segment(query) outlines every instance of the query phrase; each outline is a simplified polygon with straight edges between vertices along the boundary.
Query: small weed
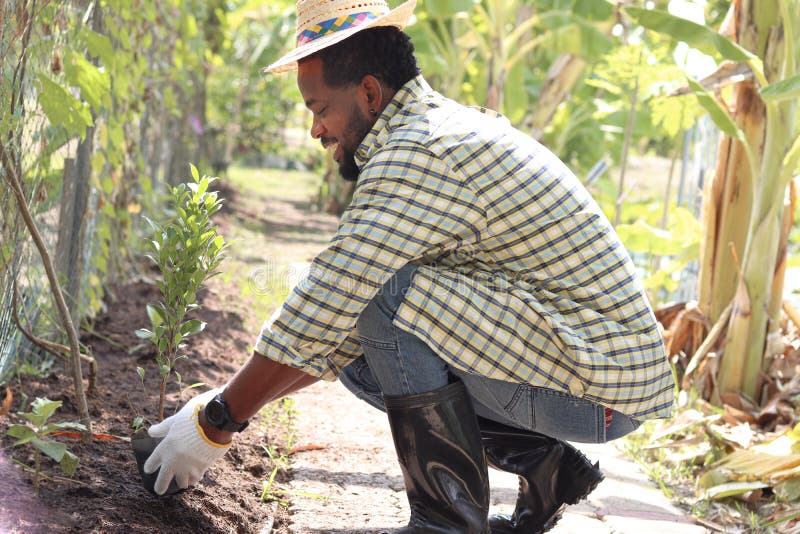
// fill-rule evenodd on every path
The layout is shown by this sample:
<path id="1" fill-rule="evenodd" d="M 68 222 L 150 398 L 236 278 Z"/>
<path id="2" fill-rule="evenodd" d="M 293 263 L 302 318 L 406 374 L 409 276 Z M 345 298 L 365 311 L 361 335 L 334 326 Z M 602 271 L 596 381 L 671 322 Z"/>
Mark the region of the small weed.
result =
<path id="1" fill-rule="evenodd" d="M 274 466 L 269 476 L 262 484 L 261 501 L 275 501 L 284 506 L 288 504 L 280 498 L 286 495 L 300 495 L 312 498 L 324 499 L 328 497 L 321 495 L 293 490 L 288 490 L 277 486 L 276 477 L 280 470 L 289 468 L 290 462 L 290 454 L 294 446 L 296 438 L 296 421 L 298 413 L 293 399 L 285 397 L 275 403 L 272 403 L 263 408 L 261 413 L 264 426 L 284 428 L 284 438 L 281 447 L 270 443 L 261 446 L 265 453 L 272 461 Z"/>
<path id="2" fill-rule="evenodd" d="M 41 457 L 42 453 L 58 462 L 63 473 L 71 476 L 76 471 L 79 461 L 75 455 L 68 451 L 65 444 L 53 440 L 47 437 L 55 432 L 66 430 L 73 430 L 86 431 L 85 425 L 75 422 L 68 422 L 48 423 L 47 421 L 62 404 L 62 401 L 54 401 L 44 398 L 38 398 L 31 404 L 31 411 L 17 413 L 33 426 L 17 424 L 11 425 L 7 431 L 8 436 L 17 439 L 11 446 L 15 447 L 30 443 L 33 449 L 34 461 L 34 466 L 30 468 L 33 472 L 33 479 L 34 493 L 38 496 L 41 473 Z"/>

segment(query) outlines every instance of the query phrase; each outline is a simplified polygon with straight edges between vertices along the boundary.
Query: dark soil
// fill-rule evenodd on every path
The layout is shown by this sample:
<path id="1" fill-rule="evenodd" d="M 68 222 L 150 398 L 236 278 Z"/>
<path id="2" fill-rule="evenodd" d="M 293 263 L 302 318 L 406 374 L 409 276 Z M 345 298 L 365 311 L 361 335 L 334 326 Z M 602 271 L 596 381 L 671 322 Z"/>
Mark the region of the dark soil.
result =
<path id="1" fill-rule="evenodd" d="M 235 442 L 228 454 L 208 471 L 203 481 L 192 489 L 171 497 L 156 497 L 143 489 L 128 441 L 96 441 L 86 446 L 77 440 L 68 440 L 69 449 L 81 459 L 77 473 L 70 479 L 51 479 L 42 481 L 39 498 L 35 497 L 30 475 L 10 460 L 33 465 L 28 447 L 8 448 L 12 441 L 4 435 L 9 424 L 23 422 L 15 414 L 24 395 L 64 401 L 54 420 L 78 421 L 71 380 L 62 368 L 43 378 L 27 377 L 11 386 L 14 399 L 11 415 L 0 419 L 0 532 L 257 532 L 282 525 L 281 510 L 260 499 L 261 490 L 273 467 L 262 446 L 267 445 L 272 436 L 265 435 L 265 424 L 256 423 Z M 158 301 L 158 291 L 151 281 L 139 281 L 113 288 L 107 303 L 107 311 L 96 319 L 92 333 L 83 332 L 81 341 L 90 347 L 99 367 L 97 386 L 88 399 L 94 432 L 126 437 L 132 433 L 131 424 L 137 414 L 155 422 L 159 377 L 152 346 L 135 337 L 134 330 L 146 326 L 145 304 Z M 202 382 L 215 386 L 224 384 L 247 357 L 254 335 L 243 327 L 242 317 L 235 311 L 221 309 L 220 302 L 237 302 L 239 289 L 214 282 L 202 295 L 203 308 L 195 315 L 208 323 L 206 331 L 190 339 L 189 358 L 179 361 L 178 368 L 186 385 Z M 169 389 L 168 414 L 179 404 L 177 388 L 172 382 Z M 44 459 L 44 473 L 54 478 L 63 476 L 54 462 Z M 146 369 L 146 395 L 135 369 L 138 365 Z M 185 398 L 206 389 L 205 385 L 185 394 Z M 280 433 L 278 425 L 269 431 Z"/>

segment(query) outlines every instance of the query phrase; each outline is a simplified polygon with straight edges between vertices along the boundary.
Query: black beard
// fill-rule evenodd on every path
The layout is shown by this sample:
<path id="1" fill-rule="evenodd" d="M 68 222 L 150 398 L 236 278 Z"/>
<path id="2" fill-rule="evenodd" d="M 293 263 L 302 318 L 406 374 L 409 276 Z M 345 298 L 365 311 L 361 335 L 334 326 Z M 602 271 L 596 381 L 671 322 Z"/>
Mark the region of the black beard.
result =
<path id="1" fill-rule="evenodd" d="M 339 164 L 339 172 L 344 181 L 353 182 L 357 181 L 360 171 L 355 161 L 354 154 L 343 150 L 343 154 L 341 162 Z"/>
<path id="2" fill-rule="evenodd" d="M 339 164 L 339 172 L 342 178 L 346 181 L 353 182 L 357 181 L 360 171 L 355 161 L 354 153 L 341 146 L 343 154 L 341 162 Z M 355 138 L 359 139 L 357 147 L 372 129 L 373 122 L 361 116 L 356 109 L 351 117 L 351 123 L 350 127 L 356 132 Z"/>

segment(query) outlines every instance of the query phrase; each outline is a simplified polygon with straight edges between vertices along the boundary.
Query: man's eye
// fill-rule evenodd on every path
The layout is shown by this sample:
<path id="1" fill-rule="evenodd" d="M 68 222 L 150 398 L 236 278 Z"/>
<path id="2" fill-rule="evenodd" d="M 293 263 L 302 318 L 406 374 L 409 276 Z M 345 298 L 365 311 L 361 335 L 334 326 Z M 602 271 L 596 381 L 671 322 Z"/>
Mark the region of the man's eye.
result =
<path id="1" fill-rule="evenodd" d="M 327 106 L 322 108 L 317 112 L 317 116 L 319 116 L 320 117 L 324 115 L 328 108 L 327 107 Z"/>

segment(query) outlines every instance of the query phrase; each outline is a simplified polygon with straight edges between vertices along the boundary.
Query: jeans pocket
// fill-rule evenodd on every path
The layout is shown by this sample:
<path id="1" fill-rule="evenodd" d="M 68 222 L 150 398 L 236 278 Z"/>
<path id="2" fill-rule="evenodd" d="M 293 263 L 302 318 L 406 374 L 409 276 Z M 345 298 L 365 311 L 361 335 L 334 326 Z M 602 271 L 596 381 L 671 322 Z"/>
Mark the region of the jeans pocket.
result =
<path id="1" fill-rule="evenodd" d="M 538 388 L 530 386 L 522 386 L 529 389 L 530 408 L 532 412 L 533 423 L 532 428 L 536 431 L 555 438 L 570 441 L 589 443 L 604 443 L 606 439 L 605 416 L 605 408 L 597 404 L 568 394 L 545 388 Z"/>
<path id="2" fill-rule="evenodd" d="M 513 391 L 511 398 L 505 403 L 504 407 L 505 415 L 525 428 L 533 428 L 535 423 L 534 418 L 533 405 L 531 401 L 531 387 L 525 384 L 518 384 Z"/>

